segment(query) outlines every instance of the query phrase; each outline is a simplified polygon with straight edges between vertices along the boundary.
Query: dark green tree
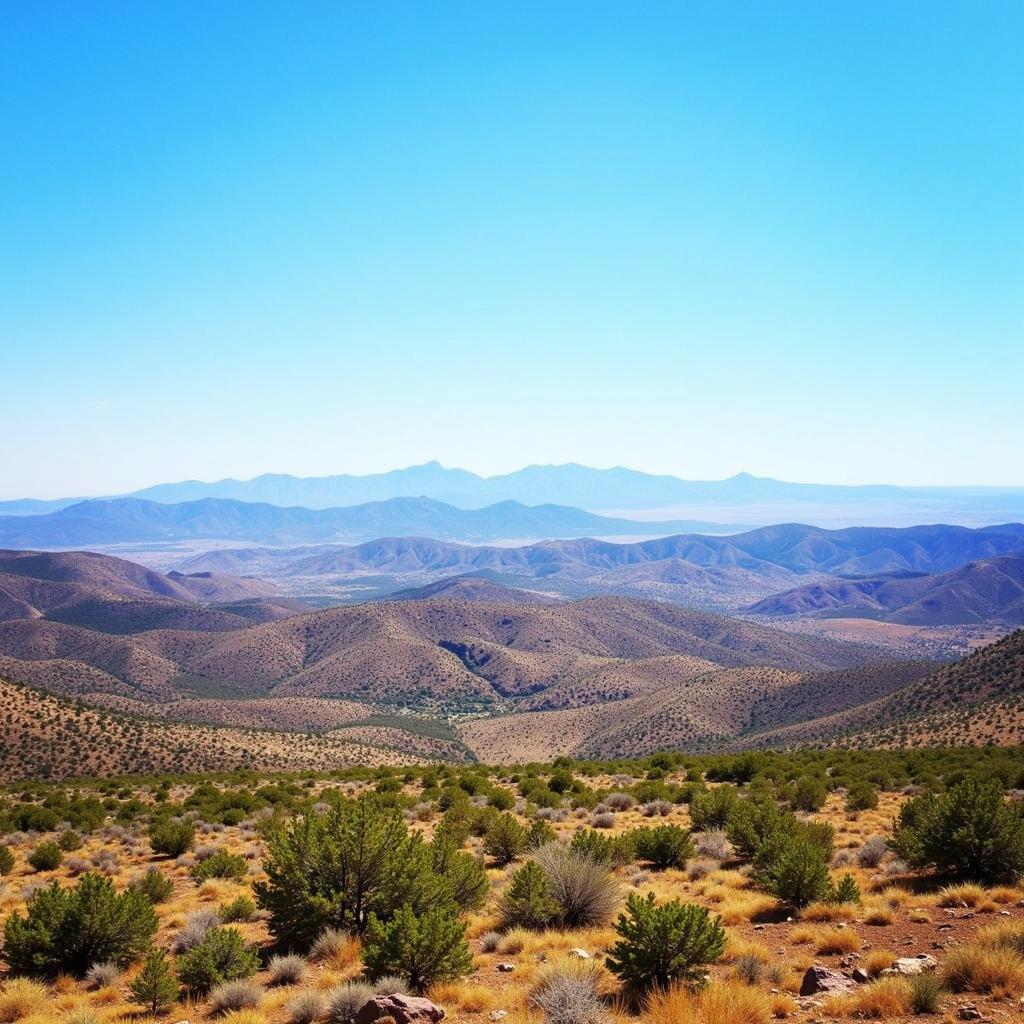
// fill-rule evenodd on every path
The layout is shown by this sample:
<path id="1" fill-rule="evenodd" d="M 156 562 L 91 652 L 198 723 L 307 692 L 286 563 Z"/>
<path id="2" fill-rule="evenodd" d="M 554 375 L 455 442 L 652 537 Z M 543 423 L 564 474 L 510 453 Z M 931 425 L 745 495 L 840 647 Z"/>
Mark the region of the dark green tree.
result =
<path id="1" fill-rule="evenodd" d="M 178 984 L 162 950 L 151 948 L 147 953 L 143 969 L 132 982 L 129 987 L 134 1000 L 146 1007 L 149 1012 L 155 1015 L 164 1011 L 177 1001 L 179 993 Z"/>

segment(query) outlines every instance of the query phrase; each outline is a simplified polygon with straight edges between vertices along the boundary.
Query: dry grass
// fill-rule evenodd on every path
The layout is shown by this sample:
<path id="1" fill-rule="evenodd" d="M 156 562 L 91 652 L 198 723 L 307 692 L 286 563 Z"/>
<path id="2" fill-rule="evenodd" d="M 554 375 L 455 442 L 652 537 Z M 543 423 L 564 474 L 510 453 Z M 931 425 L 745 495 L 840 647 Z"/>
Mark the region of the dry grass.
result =
<path id="1" fill-rule="evenodd" d="M 14 979 L 5 983 L 4 990 L 0 995 L 0 1021 L 4 1024 L 23 1020 L 41 1012 L 48 1003 L 49 994 L 46 988 L 42 985 L 27 979 Z"/>
<path id="2" fill-rule="evenodd" d="M 908 980 L 901 977 L 887 977 L 863 986 L 848 996 L 839 997 L 828 1001 L 825 1008 L 830 1015 L 845 1016 L 858 1018 L 883 1019 L 905 1016 L 910 1013 L 912 989 Z"/>
<path id="3" fill-rule="evenodd" d="M 873 903 L 866 906 L 864 910 L 864 923 L 868 925 L 883 926 L 892 924 L 896 919 L 896 913 L 892 908 L 884 904 L 878 903 Z"/>
<path id="4" fill-rule="evenodd" d="M 983 886 L 971 883 L 944 886 L 939 892 L 939 906 L 947 907 L 978 908 L 987 898 L 987 893 Z"/>
<path id="5" fill-rule="evenodd" d="M 1024 959 L 1008 949 L 984 946 L 977 942 L 951 949 L 940 967 L 940 976 L 946 986 L 955 992 L 967 991 L 992 994 L 996 996 L 1014 996 L 1024 992 Z"/>
<path id="6" fill-rule="evenodd" d="M 652 993 L 645 1006 L 643 1020 L 650 1024 L 766 1024 L 773 1015 L 773 1003 L 764 992 L 734 981 L 713 984 L 705 990 L 696 994 L 681 986 L 673 986 L 666 991 Z"/>
<path id="7" fill-rule="evenodd" d="M 867 973 L 873 977 L 879 976 L 882 971 L 890 967 L 897 958 L 896 954 L 884 949 L 874 949 L 867 951 L 864 955 L 861 965 Z"/>

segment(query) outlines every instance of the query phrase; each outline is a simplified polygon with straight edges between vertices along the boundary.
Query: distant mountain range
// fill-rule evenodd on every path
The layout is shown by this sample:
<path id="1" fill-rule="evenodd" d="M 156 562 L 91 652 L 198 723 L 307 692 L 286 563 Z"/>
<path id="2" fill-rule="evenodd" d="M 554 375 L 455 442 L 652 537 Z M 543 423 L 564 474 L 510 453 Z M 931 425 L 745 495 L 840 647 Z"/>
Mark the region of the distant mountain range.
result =
<path id="1" fill-rule="evenodd" d="M 858 528 L 834 531 L 798 524 L 785 524 L 728 536 L 685 534 L 632 543 L 617 543 L 586 538 L 542 542 L 521 547 L 464 545 L 420 537 L 384 538 L 353 546 L 317 546 L 291 550 L 263 547 L 222 549 L 186 558 L 178 569 L 272 578 L 294 593 L 314 594 L 345 580 L 375 587 L 372 593 L 360 590 L 356 596 L 381 596 L 397 590 L 427 585 L 452 576 L 471 576 L 566 597 L 606 594 L 661 600 L 710 609 L 738 609 L 808 583 L 808 577 L 904 573 L 943 573 L 974 561 L 1024 553 L 1024 528 L 1016 524 L 976 529 L 954 526 L 927 526 L 904 528 Z"/>
<path id="2" fill-rule="evenodd" d="M 793 483 L 742 473 L 720 481 L 691 481 L 668 475 L 655 475 L 621 467 L 597 469 L 580 465 L 529 466 L 515 472 L 488 477 L 431 462 L 423 465 L 368 475 L 343 474 L 311 478 L 269 473 L 249 480 L 193 481 L 158 484 L 128 496 L 171 504 L 214 498 L 321 509 L 356 505 L 402 497 L 427 497 L 464 509 L 480 508 L 510 500 L 533 506 L 554 503 L 596 511 L 668 509 L 671 516 L 738 523 L 764 522 L 786 518 L 806 520 L 893 523 L 940 521 L 974 524 L 1024 518 L 1024 487 L 906 487 L 883 485 L 851 486 Z M 0 514 L 34 514 L 73 504 L 79 499 L 38 502 L 28 499 L 0 503 Z"/>
<path id="3" fill-rule="evenodd" d="M 45 514 L 0 516 L 0 546 L 15 548 L 63 548 L 203 539 L 211 541 L 244 541 L 280 545 L 332 542 L 353 543 L 391 535 L 423 535 L 468 541 L 656 533 L 715 526 L 687 521 L 648 523 L 601 516 L 563 505 L 528 506 L 508 500 L 482 509 L 460 509 L 431 498 L 394 498 L 342 508 L 310 509 L 211 497 L 172 505 L 136 498 L 88 500 Z"/>
<path id="4" fill-rule="evenodd" d="M 856 578 L 830 578 L 777 594 L 758 602 L 749 610 L 756 614 L 779 616 L 803 615 L 872 617 L 885 621 L 915 625 L 932 625 L 996 623 L 1015 626 L 1024 625 L 1024 555 L 1007 555 L 1000 557 L 976 561 L 944 573 L 895 573 Z"/>

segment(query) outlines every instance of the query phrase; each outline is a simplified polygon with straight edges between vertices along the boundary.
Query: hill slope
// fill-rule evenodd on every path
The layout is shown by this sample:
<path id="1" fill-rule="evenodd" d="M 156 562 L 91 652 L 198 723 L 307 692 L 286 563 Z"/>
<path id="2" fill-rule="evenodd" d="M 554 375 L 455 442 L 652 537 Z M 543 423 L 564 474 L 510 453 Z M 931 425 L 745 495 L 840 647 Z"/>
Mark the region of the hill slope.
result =
<path id="1" fill-rule="evenodd" d="M 835 578 L 823 580 L 766 598 L 749 608 L 750 613 L 768 615 L 863 615 L 891 622 L 915 625 L 940 625 L 970 623 L 1004 623 L 1010 625 L 1024 624 L 1024 555 L 1008 555 L 974 562 L 948 572 L 939 574 L 893 574 L 851 579 Z"/>

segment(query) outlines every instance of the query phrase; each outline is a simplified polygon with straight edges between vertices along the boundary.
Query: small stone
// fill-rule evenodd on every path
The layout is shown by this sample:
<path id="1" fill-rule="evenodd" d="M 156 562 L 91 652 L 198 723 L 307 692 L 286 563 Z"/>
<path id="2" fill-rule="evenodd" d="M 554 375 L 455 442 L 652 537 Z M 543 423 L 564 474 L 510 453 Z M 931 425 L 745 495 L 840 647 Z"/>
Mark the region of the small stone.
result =
<path id="1" fill-rule="evenodd" d="M 583 960 L 587 960 L 591 959 L 591 953 L 581 948 L 577 947 L 569 950 L 567 955 Z"/>
<path id="2" fill-rule="evenodd" d="M 512 973 L 515 969 L 515 964 L 508 962 L 503 962 L 498 964 L 496 969 L 502 973 Z"/>
<path id="3" fill-rule="evenodd" d="M 882 971 L 882 974 L 887 976 L 898 975 L 911 976 L 934 970 L 937 965 L 936 959 L 929 954 L 922 953 L 914 957 L 905 957 L 897 959 L 891 966 Z"/>
<path id="4" fill-rule="evenodd" d="M 960 1020 L 971 1021 L 977 1021 L 982 1019 L 982 1015 L 974 1005 L 967 1005 L 959 1008 L 957 1015 Z"/>
<path id="5" fill-rule="evenodd" d="M 491 1021 L 499 1021 L 508 1016 L 508 1011 L 502 1009 L 498 1009 L 490 1012 L 487 1018 Z"/>
<path id="6" fill-rule="evenodd" d="M 999 911 L 1000 916 L 1012 916 L 1009 910 L 1004 909 Z"/>
<path id="7" fill-rule="evenodd" d="M 870 975 L 865 969 L 858 967 L 852 971 L 852 977 L 855 982 L 859 984 L 864 984 L 868 983 L 872 980 Z"/>

